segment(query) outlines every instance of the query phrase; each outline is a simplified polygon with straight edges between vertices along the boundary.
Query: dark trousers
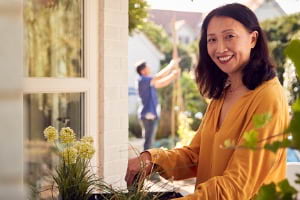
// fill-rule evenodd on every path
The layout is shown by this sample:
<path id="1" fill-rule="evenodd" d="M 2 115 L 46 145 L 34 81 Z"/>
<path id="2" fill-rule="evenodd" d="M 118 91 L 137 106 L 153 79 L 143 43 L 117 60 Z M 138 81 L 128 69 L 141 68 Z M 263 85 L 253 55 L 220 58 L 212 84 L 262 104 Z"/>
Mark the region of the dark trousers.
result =
<path id="1" fill-rule="evenodd" d="M 142 127 L 142 132 L 143 136 L 145 139 L 144 146 L 144 150 L 150 149 L 152 146 L 153 142 L 155 138 L 158 123 L 158 119 L 150 120 L 146 119 L 142 119 L 141 121 Z"/>

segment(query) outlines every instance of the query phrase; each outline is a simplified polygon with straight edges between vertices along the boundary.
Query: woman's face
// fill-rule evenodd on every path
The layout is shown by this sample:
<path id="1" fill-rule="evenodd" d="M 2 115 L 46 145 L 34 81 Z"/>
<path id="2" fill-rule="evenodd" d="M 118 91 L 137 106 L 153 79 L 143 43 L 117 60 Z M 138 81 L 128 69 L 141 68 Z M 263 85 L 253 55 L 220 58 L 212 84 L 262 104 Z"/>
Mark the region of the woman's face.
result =
<path id="1" fill-rule="evenodd" d="M 241 23 L 232 18 L 228 17 L 213 17 L 210 21 L 208 25 L 207 34 L 207 45 L 208 53 L 211 58 L 215 63 L 221 70 L 229 75 L 236 73 L 240 73 L 244 66 L 248 63 L 250 56 L 251 49 L 254 48 L 257 40 L 258 32 L 254 31 L 250 33 Z"/>

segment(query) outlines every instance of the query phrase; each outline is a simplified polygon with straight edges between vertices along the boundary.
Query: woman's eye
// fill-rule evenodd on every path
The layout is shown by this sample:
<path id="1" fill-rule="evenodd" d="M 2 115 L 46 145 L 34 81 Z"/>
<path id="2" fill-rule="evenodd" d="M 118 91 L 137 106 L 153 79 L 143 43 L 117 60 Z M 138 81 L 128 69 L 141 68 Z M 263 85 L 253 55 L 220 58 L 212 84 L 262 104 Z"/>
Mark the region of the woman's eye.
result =
<path id="1" fill-rule="evenodd" d="M 236 37 L 232 34 L 227 35 L 225 37 L 226 39 L 230 39 Z"/>
<path id="2" fill-rule="evenodd" d="M 210 43 L 217 41 L 213 38 L 210 38 L 206 41 L 209 43 Z"/>

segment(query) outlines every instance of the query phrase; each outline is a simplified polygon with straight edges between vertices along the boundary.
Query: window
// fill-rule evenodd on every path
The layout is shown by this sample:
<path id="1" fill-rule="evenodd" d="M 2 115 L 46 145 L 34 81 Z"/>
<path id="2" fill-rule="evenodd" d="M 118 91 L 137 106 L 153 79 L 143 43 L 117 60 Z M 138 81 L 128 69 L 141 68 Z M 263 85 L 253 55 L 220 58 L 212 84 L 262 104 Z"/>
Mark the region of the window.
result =
<path id="1" fill-rule="evenodd" d="M 25 65 L 25 72 L 27 77 L 83 77 L 84 75 L 82 51 L 82 39 L 83 33 L 82 18 L 82 0 L 67 0 L 63 1 L 45 0 L 41 1 L 31 0 L 25 0 L 24 16 L 25 24 L 25 50 L 26 54 Z"/>
<path id="2" fill-rule="evenodd" d="M 48 171 L 53 169 L 54 164 L 57 162 L 57 158 L 51 150 L 51 146 L 46 143 L 43 135 L 43 131 L 47 126 L 51 125 L 59 129 L 65 126 L 69 126 L 76 132 L 78 137 L 96 134 L 97 124 L 96 120 L 97 112 L 97 106 L 96 102 L 97 92 L 96 84 L 97 78 L 97 74 L 96 67 L 97 59 L 96 55 L 87 52 L 85 49 L 93 49 L 97 48 L 96 43 L 97 37 L 94 33 L 95 26 L 93 22 L 98 23 L 95 19 L 91 20 L 91 18 L 96 16 L 92 9 L 94 1 L 76 0 L 66 0 L 62 1 L 46 0 L 24 0 L 24 47 L 25 56 L 23 109 L 24 117 L 24 127 L 25 163 L 26 169 L 24 176 L 25 183 L 30 186 L 30 193 L 32 199 L 38 199 L 32 189 L 40 189 L 47 184 L 46 176 Z M 46 199 L 51 194 L 43 193 L 40 199 Z"/>

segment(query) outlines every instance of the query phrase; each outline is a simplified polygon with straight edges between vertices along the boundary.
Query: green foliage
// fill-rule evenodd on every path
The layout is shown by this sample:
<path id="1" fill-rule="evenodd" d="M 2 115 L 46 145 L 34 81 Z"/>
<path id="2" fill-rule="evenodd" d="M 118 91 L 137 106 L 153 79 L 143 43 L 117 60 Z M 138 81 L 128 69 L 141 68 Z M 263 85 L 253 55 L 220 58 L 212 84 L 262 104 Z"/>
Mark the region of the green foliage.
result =
<path id="1" fill-rule="evenodd" d="M 170 38 L 167 33 L 165 29 L 163 27 L 156 24 L 151 21 L 149 21 L 143 25 L 143 27 L 141 31 L 150 39 L 152 43 L 156 45 L 161 52 L 170 52 L 172 48 L 172 44 Z"/>
<path id="2" fill-rule="evenodd" d="M 180 147 L 184 146 L 189 145 L 192 139 L 196 133 L 195 131 L 191 129 L 191 125 L 193 121 L 193 119 L 188 117 L 185 113 L 180 113 L 179 116 L 179 125 L 178 130 L 177 132 L 180 140 L 177 144 L 176 142 L 176 147 Z"/>
<path id="3" fill-rule="evenodd" d="M 187 72 L 191 71 L 192 63 L 192 58 L 188 49 L 186 46 L 179 45 L 177 48 L 178 48 L 178 54 L 181 59 L 180 63 L 179 64 L 182 71 L 187 71 Z M 160 63 L 163 65 L 169 63 L 172 58 L 173 49 L 168 49 L 165 53 L 164 51 L 165 57 L 165 59 Z"/>
<path id="4" fill-rule="evenodd" d="M 289 184 L 288 180 L 284 179 L 286 180 L 281 181 L 278 185 L 280 189 L 280 190 L 282 193 L 282 199 L 286 199 L 291 198 L 298 192 Z"/>
<path id="5" fill-rule="evenodd" d="M 252 129 L 248 131 L 243 134 L 244 144 L 245 147 L 255 150 L 257 147 L 258 137 L 258 133 L 257 131 Z"/>
<path id="6" fill-rule="evenodd" d="M 292 140 L 293 138 L 292 143 L 293 147 L 299 149 L 300 151 L 300 122 L 299 124 L 300 120 L 300 112 L 295 112 L 293 115 L 293 117 L 291 121 L 289 126 L 288 131 L 289 132 L 292 134 Z"/>
<path id="7" fill-rule="evenodd" d="M 291 146 L 292 145 L 292 141 L 289 139 L 285 139 L 282 141 L 276 141 L 272 143 L 269 143 L 265 144 L 264 148 L 273 152 L 276 153 L 278 149 L 282 148 L 286 148 Z"/>
<path id="8" fill-rule="evenodd" d="M 293 111 L 298 112 L 300 112 L 300 98 L 298 98 L 292 106 Z"/>
<path id="9" fill-rule="evenodd" d="M 183 112 L 184 112 L 189 115 L 189 116 L 192 120 L 191 124 L 191 128 L 194 132 L 199 126 L 201 121 L 202 120 L 195 117 L 195 114 L 199 112 L 204 113 L 206 109 L 207 105 L 203 97 L 201 97 L 194 79 L 193 78 L 191 73 L 186 72 L 182 72 L 182 77 L 181 75 L 180 80 L 183 108 Z M 161 121 L 164 121 L 164 123 L 159 125 L 161 129 L 158 131 L 166 133 L 166 130 L 171 130 L 169 129 L 170 125 L 170 119 L 172 95 L 173 85 L 160 89 L 159 92 L 160 101 L 162 108 Z M 168 127 L 164 129 L 163 129 L 162 125 Z"/>
<path id="10" fill-rule="evenodd" d="M 95 179 L 93 174 L 89 167 L 89 162 L 83 159 L 78 158 L 74 164 L 68 164 L 64 161 L 61 162 L 59 166 L 57 166 L 55 175 L 53 175 L 53 178 L 59 187 L 58 186 L 60 196 L 62 197 L 62 200 L 76 200 L 74 199 L 87 200 L 91 196 L 93 188 L 97 180 Z"/>
<path id="11" fill-rule="evenodd" d="M 147 2 L 144 0 L 129 0 L 129 14 L 128 12 L 129 18 L 129 33 L 131 34 L 134 30 L 138 29 L 142 29 L 143 26 L 146 22 L 146 20 L 148 16 L 148 10 L 149 6 Z"/>
<path id="12" fill-rule="evenodd" d="M 134 180 L 133 184 L 126 189 L 118 188 L 114 187 L 114 188 L 103 180 L 98 180 L 96 186 L 97 191 L 99 191 L 102 198 L 100 199 L 109 200 L 159 200 L 163 195 L 163 193 L 153 193 L 149 192 L 151 189 L 151 187 L 162 187 L 164 186 L 160 184 L 150 183 L 152 184 L 147 184 L 147 179 L 152 175 L 157 173 L 152 169 L 150 173 L 150 175 L 146 176 L 145 173 L 145 165 L 146 164 L 141 161 L 140 165 L 141 163 L 142 168 Z"/>
<path id="13" fill-rule="evenodd" d="M 287 60 L 286 54 L 284 52 L 285 48 L 288 46 L 290 41 L 294 39 L 300 38 L 300 13 L 292 15 L 286 16 L 264 21 L 261 25 L 265 32 L 267 37 L 270 51 L 275 62 L 277 66 L 277 70 L 279 78 L 282 84 L 283 82 L 284 65 Z M 293 100 L 300 96 L 299 90 L 300 86 L 300 82 L 299 77 L 297 81 L 291 87 L 290 91 L 292 99 Z M 298 51 L 294 51 L 296 55 Z"/>
<path id="14" fill-rule="evenodd" d="M 289 45 L 287 47 L 284 52 L 285 52 L 285 53 L 293 62 L 295 64 L 298 76 L 300 75 L 300 59 L 299 54 L 300 44 L 300 40 L 294 39 L 296 40 L 291 41 Z"/>
<path id="15" fill-rule="evenodd" d="M 300 29 L 300 14 L 297 14 L 293 15 L 285 16 L 265 21 L 261 24 L 266 34 L 268 41 L 270 41 L 270 49 L 273 55 L 273 57 L 278 65 L 278 66 L 282 67 L 285 62 L 286 58 L 284 54 L 284 50 L 287 46 L 289 42 L 297 33 Z"/>
<path id="16" fill-rule="evenodd" d="M 55 188 L 57 188 L 59 192 L 59 197 L 63 200 L 88 200 L 94 188 L 94 186 L 97 180 L 91 169 L 89 165 L 92 157 L 95 152 L 93 145 L 93 138 L 86 136 L 77 141 L 76 135 L 71 128 L 67 127 L 62 128 L 59 132 L 54 126 L 49 126 L 44 129 L 43 133 L 47 142 L 55 146 L 54 151 L 58 154 L 59 158 L 59 162 L 55 169 L 55 173 L 50 173 L 53 181 L 52 187 L 48 189 L 52 190 L 52 196 L 54 192 L 56 192 Z"/>
<path id="17" fill-rule="evenodd" d="M 183 72 L 180 81 L 182 93 L 184 111 L 190 114 L 191 120 L 192 118 L 191 129 L 195 131 L 199 127 L 201 120 L 201 119 L 196 118 L 195 115 L 200 112 L 203 113 L 205 112 L 207 105 L 204 98 L 200 95 L 199 91 L 194 79 L 192 77 L 191 73 L 185 72 Z"/>
<path id="18" fill-rule="evenodd" d="M 201 99 L 196 98 L 192 99 L 190 97 L 199 95 L 197 88 L 195 81 L 192 79 L 191 74 L 187 73 L 190 69 L 192 60 L 187 50 L 179 45 L 178 50 L 179 56 L 181 59 L 179 65 L 184 75 L 180 77 L 180 81 L 182 93 L 182 101 L 184 109 L 194 115 L 195 113 L 190 111 L 189 109 L 190 108 L 193 107 L 193 110 L 197 110 L 203 113 L 202 106 L 198 107 L 199 102 L 201 105 Z M 171 123 L 170 119 L 171 113 L 173 89 L 173 83 L 169 86 L 164 88 L 159 89 L 159 96 L 162 109 L 161 116 L 161 121 L 164 121 L 164 123 L 160 123 L 158 131 L 158 135 L 164 134 L 164 136 L 169 135 L 170 131 Z M 161 63 L 163 68 L 167 63 L 169 63 L 172 58 L 172 49 L 168 49 L 168 52 L 164 52 L 165 54 L 165 59 Z M 200 123 L 201 122 L 192 115 L 193 121 L 192 128 L 195 130 Z M 185 106 L 189 103 L 189 108 L 186 108 Z M 186 74 L 183 72 L 186 71 Z M 185 98 L 188 97 L 188 99 Z"/>
<path id="19" fill-rule="evenodd" d="M 255 115 L 253 118 L 254 127 L 257 129 L 258 129 L 266 125 L 271 119 L 271 114 L 269 113 L 265 113 L 260 115 Z"/>
<path id="20" fill-rule="evenodd" d="M 288 129 L 288 133 L 289 131 L 292 135 L 293 140 L 292 144 L 294 148 L 296 148 L 300 150 L 300 111 L 299 112 L 300 104 L 300 99 L 298 98 L 292 107 L 294 112 L 291 121 L 290 125 Z M 293 40 L 293 42 L 292 40 L 287 48 L 286 47 L 285 54 L 294 62 L 296 69 L 296 71 L 299 78 L 300 76 L 300 59 L 299 55 L 300 49 L 300 40 Z"/>
<path id="21" fill-rule="evenodd" d="M 257 129 L 261 128 L 267 124 L 270 120 L 271 118 L 271 114 L 269 113 L 263 113 L 265 114 L 260 114 L 254 115 L 252 121 L 254 125 L 254 128 L 248 131 L 244 132 L 243 137 L 244 141 L 243 146 L 244 147 L 255 150 L 256 148 L 257 150 L 258 138 L 258 134 Z M 225 147 L 229 145 L 229 141 L 225 141 L 224 145 Z"/>
<path id="22" fill-rule="evenodd" d="M 257 200 L 277 200 L 276 187 L 277 186 L 273 183 L 270 184 L 262 186 L 256 198 L 254 199 Z"/>
<path id="23" fill-rule="evenodd" d="M 296 174 L 297 178 L 295 182 L 295 183 L 300 184 L 300 174 Z"/>
<path id="24" fill-rule="evenodd" d="M 143 25 L 143 26 L 141 30 L 158 48 L 161 52 L 165 54 L 165 59 L 161 61 L 161 65 L 164 66 L 169 63 L 172 58 L 173 49 L 173 45 L 169 35 L 167 34 L 166 30 L 162 27 L 152 22 L 148 22 Z M 189 71 L 190 71 L 192 63 L 192 58 L 189 51 L 188 47 L 181 45 L 180 45 L 176 48 L 178 48 L 178 54 L 181 59 L 181 60 L 179 64 L 182 70 Z"/>
<path id="25" fill-rule="evenodd" d="M 258 194 L 255 199 L 256 200 L 290 200 L 295 199 L 297 192 L 288 182 L 285 178 L 284 180 L 278 183 L 277 186 L 273 183 L 266 185 L 262 186 Z"/>

